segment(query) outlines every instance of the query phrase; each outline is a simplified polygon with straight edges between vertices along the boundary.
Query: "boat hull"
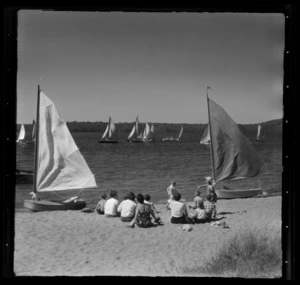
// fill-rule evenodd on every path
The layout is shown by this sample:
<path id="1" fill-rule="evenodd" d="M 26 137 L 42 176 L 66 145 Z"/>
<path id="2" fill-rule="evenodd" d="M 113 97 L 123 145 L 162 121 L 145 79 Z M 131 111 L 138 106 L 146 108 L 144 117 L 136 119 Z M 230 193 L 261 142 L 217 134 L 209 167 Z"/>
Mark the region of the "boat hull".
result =
<path id="1" fill-rule="evenodd" d="M 47 200 L 37 200 L 39 201 L 33 200 L 24 200 L 24 207 L 31 210 L 35 212 L 46 211 L 54 211 L 75 210 L 80 210 L 86 207 L 86 205 L 85 201 L 81 200 L 77 201 L 73 201 L 69 203 L 65 203 Z"/>
<path id="2" fill-rule="evenodd" d="M 134 139 L 130 140 L 130 142 L 143 142 L 143 140 L 139 139 Z"/>
<path id="3" fill-rule="evenodd" d="M 215 191 L 218 197 L 218 199 L 230 199 L 243 198 L 247 198 L 254 197 L 260 194 L 262 189 L 260 188 L 256 189 L 244 190 L 219 190 L 215 189 Z"/>
<path id="4" fill-rule="evenodd" d="M 100 140 L 97 142 L 102 143 L 118 143 L 118 141 L 116 140 L 104 140 L 102 141 Z"/>

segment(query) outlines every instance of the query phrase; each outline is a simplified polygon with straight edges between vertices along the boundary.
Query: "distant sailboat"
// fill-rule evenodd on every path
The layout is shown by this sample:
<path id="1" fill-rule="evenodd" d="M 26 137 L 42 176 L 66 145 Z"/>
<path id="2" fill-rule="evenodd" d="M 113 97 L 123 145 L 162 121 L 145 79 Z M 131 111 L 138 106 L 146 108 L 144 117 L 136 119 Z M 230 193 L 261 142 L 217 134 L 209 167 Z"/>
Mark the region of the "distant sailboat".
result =
<path id="1" fill-rule="evenodd" d="M 80 152 L 71 135 L 65 122 L 60 117 L 55 105 L 44 93 L 40 91 L 39 85 L 38 90 L 36 128 L 36 140 L 34 152 L 34 169 L 33 192 L 29 194 L 35 196 L 39 193 L 54 191 L 75 190 L 91 188 L 97 187 L 95 179 L 84 158 Z M 63 202 L 47 200 L 40 200 L 38 196 L 37 199 L 28 200 L 24 200 L 24 207 L 36 211 L 73 210 L 78 210 L 84 208 L 87 204 L 82 200 L 77 197 L 73 197 Z"/>
<path id="2" fill-rule="evenodd" d="M 153 123 L 151 127 L 150 127 L 148 123 L 145 123 L 145 128 L 143 134 L 143 139 L 142 137 L 143 142 L 153 142 L 154 138 L 154 128 Z"/>
<path id="3" fill-rule="evenodd" d="M 209 131 L 209 127 L 207 126 L 205 130 L 204 131 L 204 132 L 200 141 L 200 144 L 210 144 L 210 138 Z"/>
<path id="4" fill-rule="evenodd" d="M 26 143 L 24 142 L 25 136 L 25 129 L 24 124 L 22 124 L 20 130 L 18 137 L 16 142 L 19 143 Z"/>
<path id="5" fill-rule="evenodd" d="M 262 130 L 262 126 L 260 124 L 258 125 L 257 136 L 256 141 L 264 141 L 265 137 L 265 135 Z"/>
<path id="6" fill-rule="evenodd" d="M 109 119 L 109 120 L 105 131 L 101 139 L 101 140 L 97 141 L 100 143 L 118 143 L 118 141 L 114 139 L 110 139 L 112 138 L 114 134 L 116 129 L 115 126 L 114 122 L 112 120 L 110 116 Z"/>
<path id="7" fill-rule="evenodd" d="M 225 111 L 222 107 L 218 105 L 212 100 L 208 98 L 208 92 L 207 95 L 207 100 L 209 123 L 209 128 L 211 143 L 210 143 L 213 174 L 213 178 L 217 184 L 223 181 L 235 180 L 253 177 L 257 177 L 261 173 L 265 166 L 264 162 L 256 153 L 251 142 L 246 137 L 239 129 L 237 125 Z M 221 190 L 215 189 L 219 199 L 243 198 L 256 196 L 262 191 L 261 187 L 254 189 L 241 190 L 239 189 Z"/>
<path id="8" fill-rule="evenodd" d="M 142 142 L 142 134 L 139 134 L 139 119 L 137 115 L 136 120 L 136 121 L 127 139 L 127 141 L 132 142 Z"/>
<path id="9" fill-rule="evenodd" d="M 180 141 L 181 136 L 182 136 L 183 131 L 183 127 L 182 125 L 179 133 L 177 137 L 172 137 L 174 136 L 162 138 L 163 143 L 164 142 L 175 141 Z"/>

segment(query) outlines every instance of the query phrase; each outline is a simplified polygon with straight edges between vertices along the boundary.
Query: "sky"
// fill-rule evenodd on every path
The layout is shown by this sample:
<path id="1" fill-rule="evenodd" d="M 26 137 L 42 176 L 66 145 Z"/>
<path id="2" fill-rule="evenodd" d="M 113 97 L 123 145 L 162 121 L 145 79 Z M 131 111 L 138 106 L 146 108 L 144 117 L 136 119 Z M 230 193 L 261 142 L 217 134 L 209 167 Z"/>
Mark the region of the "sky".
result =
<path id="1" fill-rule="evenodd" d="M 210 85 L 209 97 L 225 109 L 236 123 L 246 124 L 263 122 L 283 117 L 283 64 L 284 42 L 284 15 L 279 13 L 205 13 L 185 12 L 174 13 L 151 12 L 87 12 L 27 10 L 21 10 L 18 14 L 18 59 L 17 82 L 17 123 L 31 123 L 36 115 L 37 85 L 40 84 L 42 90 L 55 104 L 63 120 L 68 121 L 108 121 L 109 115 L 115 123 L 124 122 L 133 122 L 138 115 L 141 122 L 162 123 L 207 123 L 206 87 Z"/>

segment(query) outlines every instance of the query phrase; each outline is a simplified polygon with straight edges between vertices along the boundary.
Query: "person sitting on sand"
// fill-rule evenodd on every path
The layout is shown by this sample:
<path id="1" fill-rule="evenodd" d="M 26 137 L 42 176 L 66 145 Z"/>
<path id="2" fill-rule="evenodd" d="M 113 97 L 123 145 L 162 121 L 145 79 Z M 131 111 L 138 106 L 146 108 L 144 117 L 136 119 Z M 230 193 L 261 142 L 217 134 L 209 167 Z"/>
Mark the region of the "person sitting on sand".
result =
<path id="1" fill-rule="evenodd" d="M 206 216 L 207 221 L 211 221 L 209 220 L 216 218 L 216 206 L 214 202 L 213 201 L 213 196 L 210 192 L 206 197 L 206 200 L 204 201 L 204 205 Z"/>
<path id="2" fill-rule="evenodd" d="M 138 204 L 136 209 L 135 216 L 130 225 L 130 227 L 134 227 L 136 225 L 135 224 L 140 227 L 145 228 L 151 227 L 156 225 L 152 223 L 151 218 L 152 216 L 157 224 L 161 223 L 160 222 L 160 218 L 156 216 L 152 209 L 150 205 L 144 203 L 144 197 L 142 194 L 138 194 L 136 197 Z"/>
<path id="3" fill-rule="evenodd" d="M 106 199 L 107 196 L 106 193 L 103 193 L 101 196 L 101 198 L 97 205 L 95 209 L 98 214 L 104 215 L 104 206 L 107 200 Z"/>
<path id="4" fill-rule="evenodd" d="M 201 205 L 203 209 L 203 202 L 204 202 L 202 197 L 200 196 L 201 194 L 200 190 L 196 190 L 195 195 L 194 201 L 194 205 L 193 206 L 189 205 L 189 208 L 196 209 L 200 207 Z"/>
<path id="5" fill-rule="evenodd" d="M 205 223 L 207 221 L 206 216 L 205 208 L 204 207 L 204 203 L 202 202 L 197 204 L 197 208 L 195 210 L 196 213 L 195 214 L 193 217 L 195 223 Z"/>
<path id="6" fill-rule="evenodd" d="M 130 192 L 126 195 L 127 199 L 124 199 L 120 204 L 117 209 L 118 212 L 120 212 L 120 218 L 122 222 L 131 222 L 133 219 L 134 218 L 137 205 L 135 201 L 135 194 L 132 192 Z"/>
<path id="7" fill-rule="evenodd" d="M 155 214 L 158 214 L 158 212 L 155 207 L 153 203 L 154 202 L 149 201 L 151 200 L 151 198 L 149 194 L 145 194 L 144 197 L 144 204 L 146 204 L 150 205 L 152 209 Z"/>
<path id="8" fill-rule="evenodd" d="M 118 205 L 118 201 L 117 199 L 118 195 L 117 191 L 113 190 L 111 190 L 110 193 L 110 199 L 107 200 L 104 206 L 104 209 L 105 217 L 117 217 L 119 216 L 117 210 Z"/>
<path id="9" fill-rule="evenodd" d="M 194 220 L 189 217 L 187 208 L 186 204 L 180 201 L 181 197 L 181 195 L 178 191 L 174 191 L 173 194 L 173 200 L 170 201 L 168 205 L 168 207 L 171 211 L 171 223 L 178 224 L 195 223 L 192 221 Z"/>

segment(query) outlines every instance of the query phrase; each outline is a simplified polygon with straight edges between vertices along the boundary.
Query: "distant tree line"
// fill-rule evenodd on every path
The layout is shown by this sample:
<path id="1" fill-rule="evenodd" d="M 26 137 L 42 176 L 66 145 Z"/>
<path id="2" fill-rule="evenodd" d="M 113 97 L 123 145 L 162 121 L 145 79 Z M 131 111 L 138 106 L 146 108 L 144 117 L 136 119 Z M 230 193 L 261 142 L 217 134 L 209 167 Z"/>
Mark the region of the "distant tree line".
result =
<path id="1" fill-rule="evenodd" d="M 153 123 L 155 130 L 155 136 L 158 138 L 169 136 L 177 136 L 179 132 L 182 125 L 184 129 L 182 137 L 182 140 L 194 141 L 201 139 L 203 133 L 207 126 L 207 124 L 199 124 L 157 123 Z M 71 122 L 66 122 L 70 132 L 98 132 L 100 137 L 104 132 L 108 122 L 81 122 L 73 121 Z M 278 136 L 282 135 L 282 119 L 279 119 L 261 123 L 262 126 L 267 137 L 268 136 Z M 116 123 L 116 130 L 117 137 L 121 138 L 127 138 L 132 129 L 134 122 L 129 123 L 125 122 L 123 123 Z M 238 124 L 241 131 L 248 137 L 255 137 L 257 132 L 257 128 L 258 124 Z M 32 124 L 25 124 L 26 136 L 31 135 L 32 129 Z M 140 123 L 140 130 L 143 130 L 145 126 L 145 123 Z M 18 124 L 16 132 L 19 132 L 21 124 Z M 152 123 L 147 122 L 151 125 Z"/>

